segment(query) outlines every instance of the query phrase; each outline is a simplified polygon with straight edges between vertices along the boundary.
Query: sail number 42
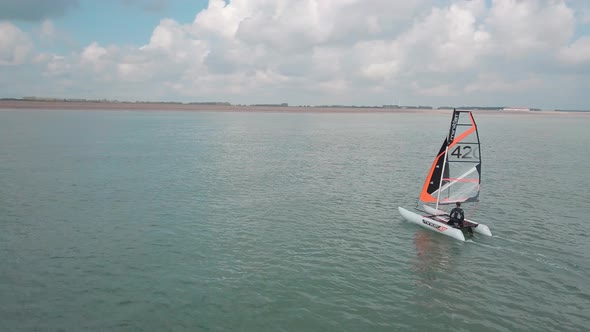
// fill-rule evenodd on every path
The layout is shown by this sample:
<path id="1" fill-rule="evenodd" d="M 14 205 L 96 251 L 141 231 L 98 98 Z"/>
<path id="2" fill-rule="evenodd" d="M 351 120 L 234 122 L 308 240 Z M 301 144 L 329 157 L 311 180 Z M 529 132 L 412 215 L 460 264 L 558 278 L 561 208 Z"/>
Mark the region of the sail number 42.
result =
<path id="1" fill-rule="evenodd" d="M 477 147 L 473 147 L 469 145 L 457 145 L 452 151 L 449 155 L 462 159 L 468 159 L 479 158 L 478 154 Z"/>

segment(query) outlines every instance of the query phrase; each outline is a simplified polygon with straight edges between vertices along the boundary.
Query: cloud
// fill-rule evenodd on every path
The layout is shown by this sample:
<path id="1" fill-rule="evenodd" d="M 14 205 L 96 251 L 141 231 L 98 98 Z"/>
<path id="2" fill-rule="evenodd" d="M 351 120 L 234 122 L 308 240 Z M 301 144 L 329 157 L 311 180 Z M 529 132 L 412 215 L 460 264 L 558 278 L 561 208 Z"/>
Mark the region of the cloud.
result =
<path id="1" fill-rule="evenodd" d="M 577 65 L 585 63 L 590 65 L 590 36 L 586 36 L 578 39 L 570 45 L 562 49 L 559 54 L 559 59 L 564 63 L 570 65 Z"/>
<path id="2" fill-rule="evenodd" d="M 24 32 L 14 25 L 7 22 L 0 22 L 0 65 L 15 65 L 22 64 L 33 48 L 33 44 L 31 39 L 28 34 Z"/>
<path id="3" fill-rule="evenodd" d="M 45 0 L 0 0 L 0 19 L 11 20 L 38 21 L 48 18 L 57 17 L 64 15 L 68 11 L 78 6 L 80 1 L 76 0 L 53 0 L 49 1 Z"/>
<path id="4" fill-rule="evenodd" d="M 575 11 L 575 15 L 578 23 L 583 24 L 590 24 L 590 3 L 586 0 L 565 0 L 566 4 Z"/>
<path id="5" fill-rule="evenodd" d="M 488 93 L 497 93 L 501 92 L 514 93 L 520 93 L 520 92 L 532 89 L 537 89 L 543 86 L 543 81 L 539 78 L 532 74 L 525 78 L 519 77 L 504 77 L 495 73 L 483 73 L 478 76 L 476 80 L 466 85 L 463 91 L 467 93 L 481 92 Z"/>
<path id="6" fill-rule="evenodd" d="M 450 84 L 440 84 L 438 85 L 425 87 L 420 85 L 421 84 L 413 81 L 412 86 L 418 95 L 425 96 L 450 96 L 458 94 L 457 88 Z"/>
<path id="7" fill-rule="evenodd" d="M 409 59 L 415 71 L 442 72 L 453 72 L 466 70 L 472 67 L 492 48 L 491 37 L 484 26 L 478 23 L 485 7 L 484 1 L 474 1 L 472 2 L 459 2 L 446 8 L 434 8 L 424 19 L 416 21 L 410 30 L 398 37 L 400 43 L 399 48 L 410 55 Z"/>
<path id="8" fill-rule="evenodd" d="M 195 14 L 193 22 L 183 24 L 169 18 L 162 19 L 154 28 L 146 44 L 133 46 L 90 44 L 69 54 L 51 54 L 47 52 L 30 57 L 47 78 L 53 79 L 52 91 L 65 91 L 72 95 L 129 99 L 224 100 L 238 103 L 283 102 L 310 104 L 349 103 L 369 105 L 391 104 L 395 98 L 418 104 L 455 104 L 502 101 L 510 104 L 549 103 L 557 94 L 546 82 L 567 82 L 572 86 L 572 71 L 589 62 L 590 54 L 589 36 L 575 36 L 583 3 L 554 0 L 442 0 L 438 1 L 342 0 L 210 0 L 206 9 Z M 56 33 L 51 21 L 44 21 L 40 34 L 50 40 Z M 28 45 L 21 31 L 20 42 L 11 41 L 11 45 Z M 137 6 L 144 4 L 134 0 L 122 0 L 127 4 Z M 84 82 L 83 87 L 72 82 Z"/>
<path id="9" fill-rule="evenodd" d="M 40 50 L 47 47 L 53 48 L 60 47 L 65 49 L 76 50 L 80 48 L 80 44 L 73 38 L 69 31 L 56 26 L 53 21 L 49 19 L 44 19 L 38 26 L 33 28 L 28 34 Z"/>
<path id="10" fill-rule="evenodd" d="M 56 39 L 57 32 L 52 21 L 48 20 L 46 20 L 41 23 L 39 34 L 40 40 L 44 41 L 51 42 Z"/>
<path id="11" fill-rule="evenodd" d="M 574 33 L 575 25 L 574 11 L 563 1 L 517 0 L 495 0 L 485 23 L 489 28 L 494 40 L 496 50 L 501 53 L 508 53 L 512 56 L 526 56 L 533 52 L 546 51 L 566 44 Z"/>

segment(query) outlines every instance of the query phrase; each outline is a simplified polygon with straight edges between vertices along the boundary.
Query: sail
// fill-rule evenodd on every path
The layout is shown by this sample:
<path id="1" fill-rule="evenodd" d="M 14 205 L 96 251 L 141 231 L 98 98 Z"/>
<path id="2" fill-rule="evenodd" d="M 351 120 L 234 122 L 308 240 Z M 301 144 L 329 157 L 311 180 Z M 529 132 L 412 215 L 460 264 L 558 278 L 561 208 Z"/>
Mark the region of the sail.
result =
<path id="1" fill-rule="evenodd" d="M 478 200 L 481 180 L 481 167 L 480 144 L 477 126 L 471 112 L 454 110 L 449 132 L 433 162 L 420 194 L 420 200 L 427 203 L 448 204 L 458 202 L 472 202 Z"/>

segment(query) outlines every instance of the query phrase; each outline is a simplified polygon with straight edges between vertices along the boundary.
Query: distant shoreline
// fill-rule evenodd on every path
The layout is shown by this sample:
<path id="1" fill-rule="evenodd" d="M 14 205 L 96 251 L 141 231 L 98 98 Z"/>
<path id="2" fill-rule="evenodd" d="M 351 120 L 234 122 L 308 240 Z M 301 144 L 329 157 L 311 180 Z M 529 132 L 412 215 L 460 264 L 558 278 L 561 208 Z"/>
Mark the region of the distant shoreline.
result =
<path id="1" fill-rule="evenodd" d="M 389 113 L 393 114 L 406 113 L 447 114 L 451 109 L 394 108 L 376 107 L 348 107 L 314 106 L 310 107 L 298 106 L 254 106 L 232 105 L 198 104 L 131 102 L 103 102 L 81 101 L 41 101 L 19 100 L 0 100 L 0 110 L 72 110 L 83 111 L 98 110 L 113 111 L 117 110 L 126 111 L 178 111 L 201 112 L 262 112 L 285 113 Z M 554 111 L 520 110 L 474 110 L 475 112 L 489 114 L 569 114 L 590 115 L 590 112 L 578 111 Z"/>

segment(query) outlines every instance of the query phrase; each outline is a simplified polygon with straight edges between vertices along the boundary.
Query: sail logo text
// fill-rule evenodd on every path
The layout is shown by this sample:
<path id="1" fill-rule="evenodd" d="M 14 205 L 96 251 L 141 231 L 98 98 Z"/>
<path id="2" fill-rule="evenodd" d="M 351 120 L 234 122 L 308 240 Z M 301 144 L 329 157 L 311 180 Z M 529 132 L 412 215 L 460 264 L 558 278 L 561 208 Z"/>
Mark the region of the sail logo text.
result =
<path id="1" fill-rule="evenodd" d="M 449 143 L 453 142 L 454 140 L 454 139 L 459 118 L 459 113 L 455 113 L 451 123 L 451 126 L 449 134 L 449 140 L 448 138 Z"/>
<path id="2" fill-rule="evenodd" d="M 438 230 L 442 232 L 444 232 L 447 228 L 447 227 L 440 225 L 435 224 L 425 219 L 423 219 L 422 222 L 427 225 L 437 229 Z"/>

